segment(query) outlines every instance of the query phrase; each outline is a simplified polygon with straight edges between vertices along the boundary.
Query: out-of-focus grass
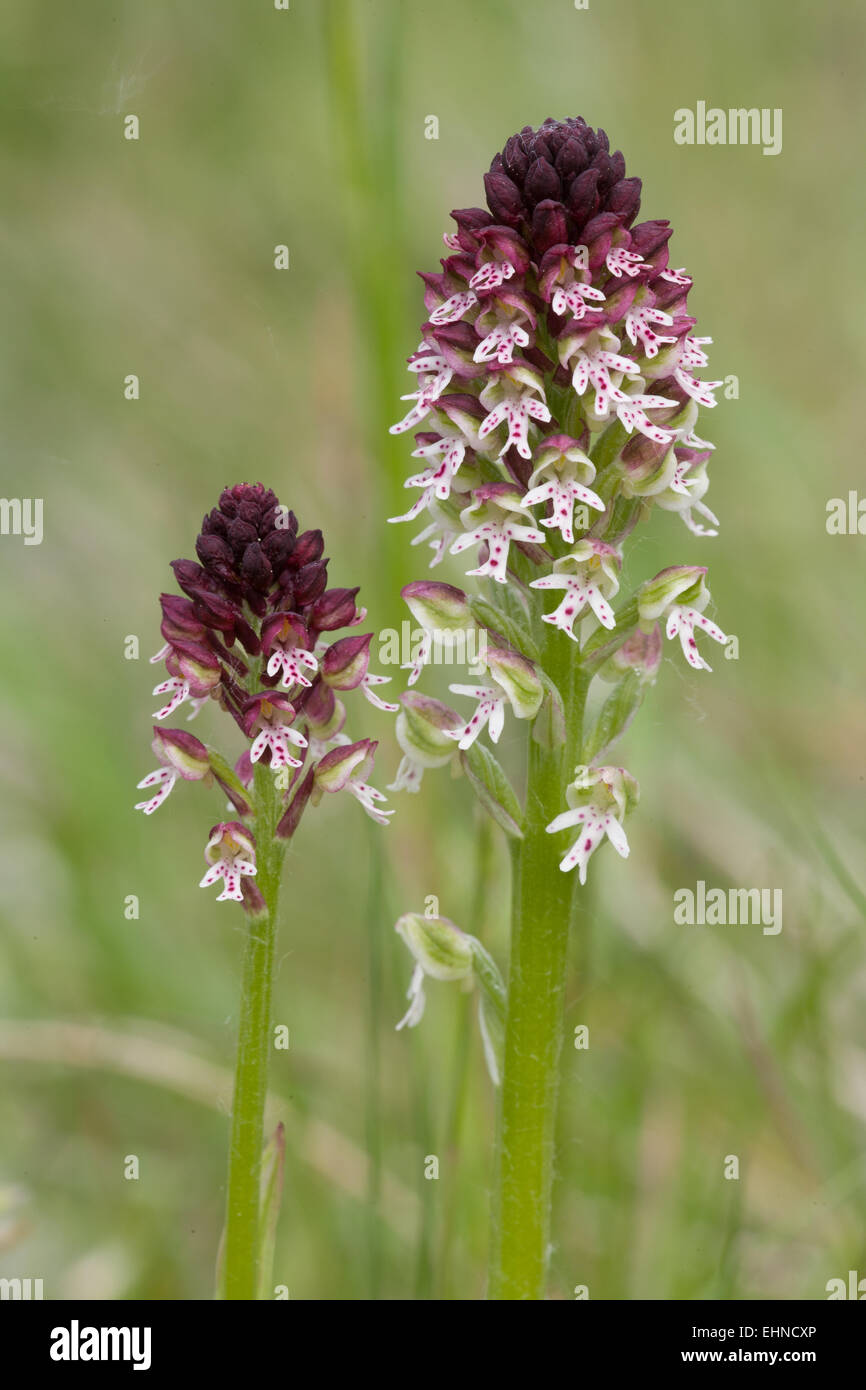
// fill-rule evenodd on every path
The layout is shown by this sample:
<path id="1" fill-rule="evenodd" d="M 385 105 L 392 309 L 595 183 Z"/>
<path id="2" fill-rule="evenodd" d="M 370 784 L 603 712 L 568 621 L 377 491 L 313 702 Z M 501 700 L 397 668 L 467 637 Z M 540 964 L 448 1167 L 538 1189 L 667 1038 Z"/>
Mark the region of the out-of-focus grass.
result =
<path id="1" fill-rule="evenodd" d="M 590 1050 L 565 1052 L 553 1284 L 559 1297 L 585 1282 L 594 1297 L 821 1297 L 826 1281 L 864 1260 L 864 987 L 862 538 L 825 535 L 825 501 L 858 486 L 856 414 L 863 352 L 858 164 L 864 19 L 846 6 L 599 3 L 580 13 L 561 0 L 535 3 L 295 5 L 286 13 L 235 3 L 61 7 L 11 0 L 2 13 L 4 343 L 1 375 L 2 495 L 45 498 L 44 544 L 2 537 L 3 882 L 0 1007 L 9 1024 L 71 1022 L 113 1035 L 143 1021 L 196 1039 L 188 1064 L 232 1060 L 240 925 L 196 888 L 204 836 L 221 803 L 185 786 L 150 823 L 133 813 L 134 784 L 147 769 L 158 593 L 225 482 L 261 477 L 327 538 L 334 583 L 362 582 L 374 629 L 401 617 L 396 588 L 422 572 L 406 531 L 382 523 L 400 507 L 409 449 L 380 436 L 422 313 L 415 268 L 435 268 L 450 208 L 480 202 L 482 170 L 514 128 L 575 112 L 606 128 L 645 184 L 644 214 L 675 221 L 674 263 L 689 265 L 701 330 L 714 334 L 713 374 L 739 376 L 740 393 L 704 426 L 717 445 L 710 501 L 724 521 L 719 539 L 701 542 L 661 515 L 629 564 L 633 582 L 672 562 L 709 563 L 720 622 L 740 638 L 740 659 L 693 678 L 673 654 L 621 755 L 644 785 L 627 865 L 599 855 L 587 930 L 576 943 L 567 1022 L 589 1024 Z M 382 838 L 378 868 L 358 806 L 336 799 L 311 815 L 289 856 L 276 1009 L 292 1040 L 275 1065 L 274 1091 L 290 1101 L 286 1197 L 275 1270 L 295 1298 L 482 1294 L 493 1104 L 473 1034 L 459 1142 L 453 1143 L 454 1068 L 467 1000 L 435 985 L 418 1034 L 393 1034 L 410 968 L 391 935 L 393 917 L 436 893 L 443 912 L 472 929 L 475 821 L 467 788 L 432 773 Z M 4 1049 L 0 1029 L 0 1187 L 28 1194 L 0 1272 L 44 1277 L 47 1296 L 207 1297 L 221 1217 L 226 1117 L 167 1086 L 100 1065 Z M 674 146 L 673 110 L 696 103 L 784 108 L 784 153 Z M 674 927 L 672 892 L 697 881 L 784 889 L 784 929 Z M 506 862 L 497 846 L 483 912 L 485 938 L 505 958 Z M 397 767 L 390 721 L 364 709 L 355 723 L 380 738 L 379 783 Z M 376 1035 L 371 1034 L 368 942 L 378 913 Z M 374 1149 L 381 1216 L 364 1207 Z M 123 400 L 123 376 L 140 375 L 141 400 Z M 290 245 L 291 271 L 272 269 L 276 244 Z M 740 1156 L 740 1182 L 722 1179 L 726 1154 Z M 141 120 L 138 143 L 121 138 L 126 113 Z M 423 1180 L 426 1154 L 442 1160 L 440 1182 Z M 142 660 L 123 660 L 126 635 L 140 637 Z M 140 1156 L 140 1180 L 123 1180 L 125 1155 Z M 139 895 L 140 919 L 124 919 L 125 895 Z M 428 114 L 440 118 L 439 141 L 423 138 Z"/>

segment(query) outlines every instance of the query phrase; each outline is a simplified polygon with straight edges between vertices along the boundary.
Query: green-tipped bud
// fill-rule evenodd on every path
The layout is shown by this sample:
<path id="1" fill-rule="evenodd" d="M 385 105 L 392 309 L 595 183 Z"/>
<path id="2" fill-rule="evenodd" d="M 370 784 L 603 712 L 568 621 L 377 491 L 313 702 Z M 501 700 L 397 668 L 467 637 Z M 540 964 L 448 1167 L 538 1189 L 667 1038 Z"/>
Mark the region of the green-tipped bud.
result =
<path id="1" fill-rule="evenodd" d="M 639 615 L 642 623 L 651 623 L 662 617 L 673 603 L 681 604 L 701 610 L 708 598 L 705 582 L 706 568 L 695 566 L 673 566 L 662 571 L 651 580 L 644 584 L 638 594 Z"/>
<path id="2" fill-rule="evenodd" d="M 422 914 L 408 913 L 398 919 L 395 928 L 426 975 L 434 979 L 450 981 L 468 979 L 473 973 L 473 954 L 470 937 L 445 917 L 427 917 Z"/>
<path id="3" fill-rule="evenodd" d="M 323 793 L 327 792 L 331 793 L 343 790 L 351 780 L 362 780 L 372 767 L 376 743 L 366 739 L 354 743 L 341 745 L 325 754 L 315 767 L 312 800 L 314 805 L 318 804 Z"/>
<path id="4" fill-rule="evenodd" d="M 400 697 L 402 707 L 396 721 L 396 735 L 398 743 L 406 756 L 425 768 L 434 768 L 446 765 L 455 755 L 455 744 L 446 731 L 462 727 L 463 721 L 455 711 L 440 701 L 412 691 L 406 691 Z"/>
<path id="5" fill-rule="evenodd" d="M 414 618 L 427 633 L 465 632 L 475 630 L 476 624 L 471 612 L 467 598 L 463 591 L 449 584 L 427 581 L 418 581 L 406 585 L 400 592 Z"/>
<path id="6" fill-rule="evenodd" d="M 516 718 L 531 719 L 539 712 L 544 696 L 544 687 L 532 662 L 516 652 L 494 648 L 487 651 L 486 662 L 489 673 L 506 693 Z"/>

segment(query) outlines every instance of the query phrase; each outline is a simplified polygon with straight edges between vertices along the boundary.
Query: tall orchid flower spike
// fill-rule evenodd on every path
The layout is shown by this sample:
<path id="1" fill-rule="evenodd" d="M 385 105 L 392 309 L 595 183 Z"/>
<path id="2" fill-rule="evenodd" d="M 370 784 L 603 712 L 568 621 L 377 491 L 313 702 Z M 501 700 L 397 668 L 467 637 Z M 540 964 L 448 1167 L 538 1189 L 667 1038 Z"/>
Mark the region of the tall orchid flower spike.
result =
<path id="1" fill-rule="evenodd" d="M 216 900 L 243 905 L 247 931 L 229 1167 L 220 1295 L 233 1299 L 256 1298 L 262 1284 L 259 1193 L 267 1062 L 271 1046 L 270 1003 L 279 889 L 284 852 L 308 805 L 316 805 L 323 792 L 347 791 L 378 824 L 388 824 L 385 796 L 368 783 L 377 744 L 365 738 L 353 743 L 345 731 L 346 709 L 341 700 L 355 691 L 375 705 L 395 712 L 401 707 L 382 700 L 374 689 L 388 679 L 369 672 L 370 635 L 337 635 L 341 629 L 354 629 L 365 617 L 356 604 L 357 588 L 330 588 L 322 534 L 317 529 L 300 532 L 296 516 L 260 483 L 226 487 L 195 540 L 197 560 L 177 559 L 171 565 L 181 593 L 161 595 L 163 646 L 158 657 L 168 673 L 154 693 L 169 697 L 155 717 L 165 719 L 185 702 L 220 713 L 241 744 L 231 758 L 183 730 L 155 727 L 153 747 L 159 766 L 138 784 L 153 794 L 135 806 L 149 816 L 163 804 L 178 780 L 216 785 L 237 818 L 216 824 L 207 838 L 202 888 L 223 882 Z M 432 366 L 418 366 L 426 391 Z"/>
<path id="2" fill-rule="evenodd" d="M 712 444 L 702 437 L 700 413 L 715 406 L 720 382 L 707 379 L 709 337 L 700 334 L 688 303 L 693 278 L 669 263 L 670 222 L 638 219 L 642 181 L 626 174 L 624 156 L 580 117 L 525 127 L 507 141 L 483 178 L 486 206 L 456 210 L 441 269 L 424 275 L 423 342 L 408 364 L 418 381 L 409 413 L 394 431 L 416 430 L 415 456 L 426 464 L 407 484 L 420 491 L 403 519 L 425 521 L 419 540 L 432 548 L 434 565 L 470 554 L 466 588 L 418 582 L 403 592 L 421 631 L 407 683 L 419 683 L 428 665 L 453 658 L 459 639 L 485 637 L 485 659 L 449 686 L 457 698 L 476 701 L 468 718 L 417 692 L 402 696 L 396 731 L 404 757 L 394 789 L 417 791 L 424 769 L 458 765 L 482 804 L 513 842 L 515 864 L 511 946 L 490 1290 L 496 1298 L 542 1298 L 548 1253 L 557 1063 L 561 1043 L 567 938 L 593 856 L 606 838 L 623 860 L 629 851 L 623 820 L 638 798 L 631 774 L 605 762 L 606 750 L 628 730 L 661 669 L 663 633 L 678 640 L 693 669 L 707 669 L 697 639 L 729 640 L 705 612 L 710 601 L 703 567 L 674 565 L 622 597 L 619 591 L 633 536 L 657 514 L 675 513 L 693 537 L 713 536 L 719 523 L 705 501 Z M 490 746 L 514 745 L 521 725 L 530 726 L 524 804 Z M 426 970 L 421 963 L 407 1024 L 417 1020 Z M 506 711 L 518 722 L 505 740 Z"/>

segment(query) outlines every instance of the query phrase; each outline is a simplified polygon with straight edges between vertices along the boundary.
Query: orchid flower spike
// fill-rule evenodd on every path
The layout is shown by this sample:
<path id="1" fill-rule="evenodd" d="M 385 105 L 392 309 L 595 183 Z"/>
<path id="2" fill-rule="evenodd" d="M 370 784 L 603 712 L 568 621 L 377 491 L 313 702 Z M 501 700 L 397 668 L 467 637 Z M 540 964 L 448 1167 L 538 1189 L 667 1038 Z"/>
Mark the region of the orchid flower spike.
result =
<path id="1" fill-rule="evenodd" d="M 466 716 L 437 703 L 398 706 L 398 737 L 404 757 L 393 789 L 416 791 L 425 768 L 459 764 L 482 801 L 509 833 L 519 835 L 523 815 L 490 748 L 503 740 L 509 714 L 532 725 L 532 738 L 552 751 L 563 743 L 594 772 L 596 793 L 562 813 L 585 830 L 572 862 L 584 875 L 589 854 L 604 835 L 624 854 L 622 814 L 605 804 L 607 768 L 595 766 L 601 752 L 625 731 L 658 675 L 663 633 L 678 642 L 695 671 L 710 669 L 698 641 L 729 641 L 705 610 L 710 600 L 702 568 L 674 565 L 620 597 L 627 554 L 631 534 L 659 513 L 674 513 L 693 537 L 715 536 L 719 522 L 705 500 L 713 445 L 701 436 L 700 413 L 715 408 L 720 381 L 707 379 L 709 337 L 699 333 L 688 303 L 693 278 L 668 258 L 673 229 L 667 220 L 638 221 L 642 180 L 627 174 L 623 155 L 581 118 L 551 119 L 511 136 L 482 179 L 486 205 L 455 210 L 440 270 L 423 274 L 425 322 L 408 366 L 414 380 L 408 412 L 392 431 L 415 434 L 414 458 L 423 464 L 406 481 L 415 499 L 398 521 L 418 521 L 435 566 L 462 562 L 466 580 L 415 582 L 402 592 L 423 633 L 410 664 L 408 685 L 415 686 L 427 666 L 450 661 L 461 639 L 483 632 L 488 650 L 501 655 L 448 682 L 456 704 L 475 702 Z M 613 689 L 601 704 L 588 695 L 589 717 L 568 707 L 572 688 L 586 694 L 597 676 Z M 503 677 L 508 671 L 527 695 L 516 699 Z M 207 672 L 193 671 L 192 696 L 206 683 Z"/>
<path id="2" fill-rule="evenodd" d="M 369 671 L 370 635 L 333 635 L 364 620 L 356 604 L 357 588 L 330 588 L 322 534 L 317 529 L 300 532 L 296 516 L 260 483 L 225 488 L 216 507 L 206 516 L 196 543 L 197 560 L 179 559 L 171 565 L 182 593 L 161 595 L 163 646 L 158 656 L 168 674 L 154 692 L 168 699 L 155 716 L 164 720 L 184 703 L 217 707 L 244 739 L 236 763 L 185 731 L 156 727 L 152 744 L 160 766 L 138 784 L 153 794 L 135 806 L 149 816 L 162 805 L 179 779 L 219 785 L 240 820 L 218 825 L 208 841 L 206 885 L 222 876 L 225 887 L 218 900 L 242 901 L 254 911 L 257 893 L 244 884 L 256 874 L 255 842 L 245 820 L 255 814 L 254 768 L 268 769 L 278 795 L 277 837 L 290 838 L 315 791 L 346 789 L 379 824 L 388 824 L 383 795 L 368 783 L 376 745 L 368 739 L 353 745 L 344 730 L 346 711 L 340 698 L 355 690 L 378 707 L 395 713 L 400 707 L 381 698 L 376 689 L 390 678 Z M 342 745 L 364 748 L 363 767 L 335 781 L 327 772 Z"/>

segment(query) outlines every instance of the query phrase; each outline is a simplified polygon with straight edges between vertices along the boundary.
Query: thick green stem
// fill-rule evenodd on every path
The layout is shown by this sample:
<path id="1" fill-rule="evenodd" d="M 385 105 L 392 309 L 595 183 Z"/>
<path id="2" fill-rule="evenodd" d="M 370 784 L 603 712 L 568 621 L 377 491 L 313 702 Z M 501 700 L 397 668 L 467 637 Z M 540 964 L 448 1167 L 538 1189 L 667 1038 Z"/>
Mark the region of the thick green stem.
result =
<path id="1" fill-rule="evenodd" d="M 233 1300 L 254 1300 L 257 1296 L 260 1252 L 260 1192 L 264 1121 L 271 1042 L 271 999 L 279 890 L 284 847 L 274 836 L 279 809 L 279 799 L 271 770 L 258 764 L 255 775 L 255 832 L 257 848 L 257 885 L 265 901 L 265 909 L 247 919 L 228 1172 L 226 1217 L 221 1285 L 222 1297 Z"/>
<path id="2" fill-rule="evenodd" d="M 513 861 L 512 934 L 497 1167 L 493 1204 L 493 1240 L 489 1297 L 499 1299 L 540 1299 L 544 1297 L 549 1241 L 559 1060 L 561 1052 L 568 941 L 574 901 L 573 876 L 560 872 L 561 839 L 547 834 L 545 827 L 565 806 L 565 789 L 580 755 L 584 706 L 589 679 L 580 667 L 577 648 L 554 630 L 541 662 L 560 690 L 566 706 L 567 739 L 561 747 L 551 752 L 530 741 L 524 839 L 516 844 Z"/>

